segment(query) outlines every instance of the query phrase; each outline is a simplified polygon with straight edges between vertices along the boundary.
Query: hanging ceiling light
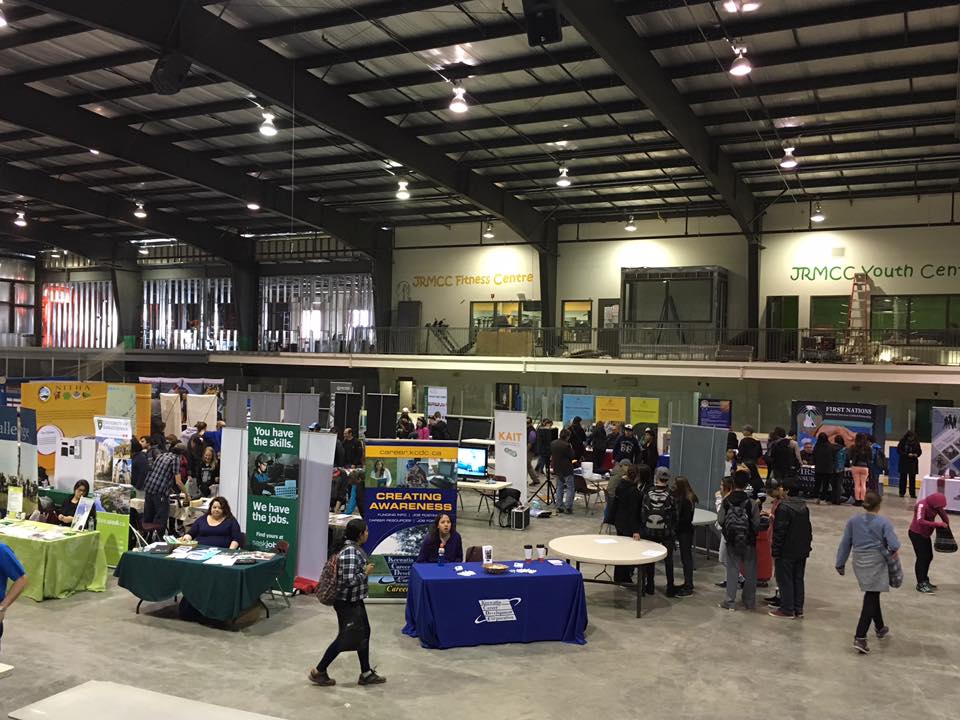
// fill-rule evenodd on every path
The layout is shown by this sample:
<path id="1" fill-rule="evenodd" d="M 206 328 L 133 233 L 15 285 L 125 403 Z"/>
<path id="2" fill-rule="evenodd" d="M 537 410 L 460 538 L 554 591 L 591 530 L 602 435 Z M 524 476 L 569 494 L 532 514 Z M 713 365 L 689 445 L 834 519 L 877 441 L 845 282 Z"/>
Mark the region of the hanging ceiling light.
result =
<path id="1" fill-rule="evenodd" d="M 8 23 L 3 12 L 2 8 L 0 8 L 0 28 L 5 28 L 8 24 Z M 2 5 L 2 0 L 0 0 L 0 5 Z"/>
<path id="2" fill-rule="evenodd" d="M 557 186 L 565 188 L 571 186 L 571 181 L 568 175 L 568 167 L 561 165 L 559 169 L 559 176 L 556 182 Z"/>
<path id="3" fill-rule="evenodd" d="M 468 105 L 465 98 L 465 88 L 461 85 L 456 85 L 453 89 L 454 96 L 448 108 L 453 112 L 459 114 L 464 113 L 468 110 Z"/>
<path id="4" fill-rule="evenodd" d="M 797 168 L 798 162 L 794 155 L 795 147 L 790 147 L 788 146 L 783 148 L 784 150 L 784 155 L 779 164 L 781 168 L 790 169 Z"/>
<path id="5" fill-rule="evenodd" d="M 733 52 L 737 55 L 729 70 L 730 74 L 738 77 L 748 75 L 752 70 L 752 65 L 745 55 L 747 52 L 747 48 L 742 46 L 733 46 Z"/>
<path id="6" fill-rule="evenodd" d="M 623 229 L 628 232 L 634 232 L 638 229 L 634 221 L 634 216 L 630 215 L 627 223 Z"/>
<path id="7" fill-rule="evenodd" d="M 145 255 L 143 256 L 149 255 L 149 249 L 145 247 L 142 247 L 137 250 L 140 255 Z"/>
<path id="8" fill-rule="evenodd" d="M 814 206 L 813 212 L 810 217 L 810 220 L 815 223 L 821 223 L 827 218 L 822 209 L 820 201 L 817 201 Z"/>
<path id="9" fill-rule="evenodd" d="M 94 155 L 99 155 L 100 153 L 100 151 L 96 149 L 90 147 L 89 152 Z"/>
<path id="10" fill-rule="evenodd" d="M 278 131 L 274 124 L 275 114 L 267 110 L 262 110 L 263 121 L 259 128 L 259 132 L 266 137 L 272 137 L 276 135 Z"/>
<path id="11" fill-rule="evenodd" d="M 487 222 L 482 236 L 486 239 L 495 239 L 495 234 L 493 228 L 492 222 Z"/>
<path id="12" fill-rule="evenodd" d="M 254 202 L 251 201 L 246 204 L 247 209 L 251 211 L 256 211 L 260 210 L 260 206 L 258 203 Z"/>
<path id="13" fill-rule="evenodd" d="M 408 189 L 408 181 L 404 180 L 400 180 L 398 183 L 398 190 L 396 194 L 396 198 L 404 201 L 410 199 L 411 195 Z"/>
<path id="14" fill-rule="evenodd" d="M 144 207 L 143 201 L 135 201 L 136 208 L 133 213 L 134 216 L 139 219 L 143 219 L 147 217 L 147 213 Z"/>
<path id="15" fill-rule="evenodd" d="M 761 6 L 761 2 L 758 0 L 724 0 L 723 5 L 724 10 L 730 13 L 748 13 L 756 11 Z"/>
<path id="16" fill-rule="evenodd" d="M 25 217 L 25 210 L 16 210 L 16 219 L 13 221 L 16 226 L 21 227 L 26 227 L 28 223 Z"/>

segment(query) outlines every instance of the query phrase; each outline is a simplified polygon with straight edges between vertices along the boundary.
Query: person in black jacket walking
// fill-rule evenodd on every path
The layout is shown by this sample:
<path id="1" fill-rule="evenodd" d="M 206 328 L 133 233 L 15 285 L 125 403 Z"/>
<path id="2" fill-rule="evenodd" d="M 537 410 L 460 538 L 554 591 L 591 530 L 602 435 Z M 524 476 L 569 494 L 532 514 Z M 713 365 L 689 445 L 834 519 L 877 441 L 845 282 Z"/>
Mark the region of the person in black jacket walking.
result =
<path id="1" fill-rule="evenodd" d="M 770 611 L 769 615 L 779 618 L 802 618 L 805 595 L 804 578 L 806 560 L 811 551 L 812 541 L 812 530 L 808 509 L 805 502 L 799 497 L 795 496 L 797 483 L 795 479 L 789 478 L 782 483 L 780 492 L 781 496 L 773 520 L 772 552 L 781 602 L 780 607 Z"/>
<path id="2" fill-rule="evenodd" d="M 814 460 L 814 472 L 815 482 L 814 493 L 817 505 L 823 502 L 830 502 L 831 484 L 835 473 L 836 449 L 829 439 L 826 433 L 819 433 L 813 450 Z"/>
<path id="3" fill-rule="evenodd" d="M 762 481 L 758 469 L 758 462 L 763 453 L 763 449 L 761 443 L 753 436 L 754 428 L 747 424 L 743 429 L 743 438 L 740 440 L 737 452 L 737 461 L 745 465 L 749 471 L 750 475 L 750 483 L 753 488 L 762 487 Z"/>
<path id="4" fill-rule="evenodd" d="M 918 459 L 922 453 L 921 447 L 916 434 L 913 430 L 908 430 L 898 444 L 897 448 L 899 457 L 899 496 L 904 497 L 908 487 L 911 499 L 916 497 L 916 477 L 918 473 Z"/>
<path id="5" fill-rule="evenodd" d="M 614 496 L 613 523 L 619 536 L 639 538 L 641 523 L 641 512 L 642 496 L 640 490 L 640 486 L 651 481 L 651 471 L 645 466 L 632 465 L 627 468 L 625 476 L 617 487 Z M 614 581 L 620 583 L 632 583 L 633 566 L 615 566 L 614 573 Z"/>

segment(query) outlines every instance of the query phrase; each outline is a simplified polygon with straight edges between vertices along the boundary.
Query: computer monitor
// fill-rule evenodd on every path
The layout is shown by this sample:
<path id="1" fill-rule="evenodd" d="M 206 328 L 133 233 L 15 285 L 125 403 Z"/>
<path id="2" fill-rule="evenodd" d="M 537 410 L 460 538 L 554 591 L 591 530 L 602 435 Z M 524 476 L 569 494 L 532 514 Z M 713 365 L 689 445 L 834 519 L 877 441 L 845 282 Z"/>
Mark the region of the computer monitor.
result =
<path id="1" fill-rule="evenodd" d="M 458 447 L 457 471 L 458 477 L 471 478 L 479 478 L 486 477 L 487 473 L 487 447 Z"/>

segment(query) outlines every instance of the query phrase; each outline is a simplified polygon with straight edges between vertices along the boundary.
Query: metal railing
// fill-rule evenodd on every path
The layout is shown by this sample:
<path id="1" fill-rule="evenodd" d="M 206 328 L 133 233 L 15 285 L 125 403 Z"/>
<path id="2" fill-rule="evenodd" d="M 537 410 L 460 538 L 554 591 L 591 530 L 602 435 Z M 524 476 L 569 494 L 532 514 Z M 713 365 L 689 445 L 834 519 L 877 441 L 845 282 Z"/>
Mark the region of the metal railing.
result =
<path id="1" fill-rule="evenodd" d="M 649 360 L 752 362 L 800 362 L 960 366 L 960 330 L 920 331 L 781 329 L 721 329 L 679 324 L 661 325 L 626 325 L 615 328 L 572 327 L 556 328 L 511 327 L 491 328 L 458 328 L 440 325 L 411 328 L 350 328 L 346 332 L 288 346 L 276 344 L 259 349 L 264 354 L 283 352 L 449 356 L 584 358 L 615 358 Z M 11 348 L 6 353 L 8 374 L 53 372 L 63 353 L 54 349 Z M 81 362 L 80 357 L 69 357 L 65 364 Z M 72 352 L 82 356 L 86 351 L 74 348 Z M 18 358 L 11 367 L 11 357 Z M 178 355 L 167 351 L 164 356 Z M 55 364 L 52 354 L 59 356 Z"/>

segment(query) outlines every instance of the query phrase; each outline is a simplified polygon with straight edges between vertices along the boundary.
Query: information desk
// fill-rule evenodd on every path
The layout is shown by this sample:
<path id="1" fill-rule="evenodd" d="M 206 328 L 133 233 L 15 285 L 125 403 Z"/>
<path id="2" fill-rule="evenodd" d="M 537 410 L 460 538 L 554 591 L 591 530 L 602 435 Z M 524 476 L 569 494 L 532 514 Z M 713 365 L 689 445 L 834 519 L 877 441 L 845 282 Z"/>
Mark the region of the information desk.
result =
<path id="1" fill-rule="evenodd" d="M 30 521 L 0 521 L 0 540 L 11 548 L 23 565 L 28 577 L 28 583 L 23 594 L 37 602 L 49 598 L 64 598 L 83 590 L 101 592 L 105 590 L 107 573 L 106 558 L 100 535 L 97 531 L 74 532 L 65 527 Z M 64 536 L 58 539 L 43 539 L 35 535 L 50 532 L 64 532 Z M 22 536 L 32 532 L 33 536 Z"/>
<path id="2" fill-rule="evenodd" d="M 665 559 L 668 551 L 663 545 L 645 540 L 636 541 L 628 537 L 609 535 L 573 535 L 556 538 L 549 542 L 549 547 L 552 552 L 575 562 L 578 571 L 582 562 L 591 564 L 636 567 L 639 574 L 643 570 L 641 566 Z M 639 575 L 636 585 L 636 617 L 641 618 L 642 594 L 642 583 Z M 605 584 L 620 584 L 595 578 L 584 581 Z"/>
<path id="3" fill-rule="evenodd" d="M 537 570 L 535 574 L 507 573 L 495 576 L 485 573 L 480 563 L 415 564 L 411 567 L 404 634 L 419 638 L 423 647 L 438 649 L 475 645 L 546 641 L 561 641 L 585 645 L 584 631 L 588 622 L 582 574 L 568 565 L 554 565 L 546 561 L 523 563 L 524 568 Z M 458 576 L 457 566 L 477 574 L 468 577 Z M 513 570 L 516 561 L 501 561 Z"/>
<path id="4" fill-rule="evenodd" d="M 128 551 L 122 556 L 115 572 L 119 586 L 125 588 L 142 601 L 161 602 L 180 594 L 203 615 L 214 620 L 231 621 L 237 618 L 245 611 L 259 603 L 261 595 L 269 590 L 284 571 L 285 556 L 277 554 L 271 559 L 247 565 L 206 565 L 202 562 L 143 552 Z"/>
<path id="5" fill-rule="evenodd" d="M 925 476 L 920 483 L 919 496 L 921 499 L 937 492 L 941 492 L 946 496 L 947 502 L 946 509 L 951 512 L 960 512 L 960 478 L 941 478 L 933 476 Z"/>

